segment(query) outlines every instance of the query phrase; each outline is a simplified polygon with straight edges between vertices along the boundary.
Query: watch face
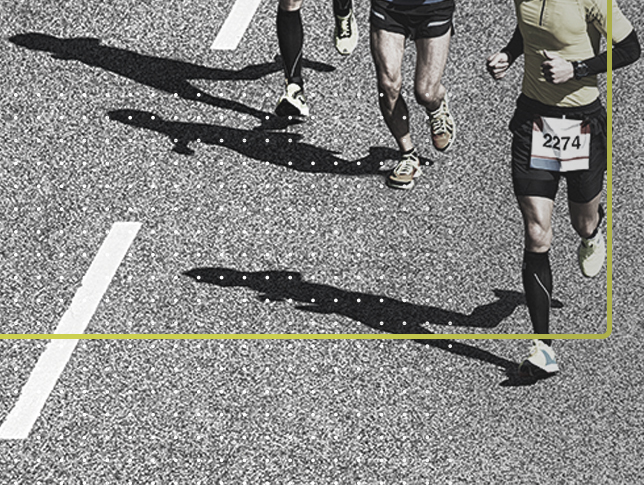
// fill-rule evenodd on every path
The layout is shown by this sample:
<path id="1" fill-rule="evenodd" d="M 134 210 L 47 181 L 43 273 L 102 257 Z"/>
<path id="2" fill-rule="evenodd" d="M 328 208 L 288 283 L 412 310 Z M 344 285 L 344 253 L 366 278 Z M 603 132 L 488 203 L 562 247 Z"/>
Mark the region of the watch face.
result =
<path id="1" fill-rule="evenodd" d="M 588 67 L 585 63 L 581 62 L 576 65 L 575 72 L 576 77 L 579 78 L 585 77 L 588 73 Z"/>

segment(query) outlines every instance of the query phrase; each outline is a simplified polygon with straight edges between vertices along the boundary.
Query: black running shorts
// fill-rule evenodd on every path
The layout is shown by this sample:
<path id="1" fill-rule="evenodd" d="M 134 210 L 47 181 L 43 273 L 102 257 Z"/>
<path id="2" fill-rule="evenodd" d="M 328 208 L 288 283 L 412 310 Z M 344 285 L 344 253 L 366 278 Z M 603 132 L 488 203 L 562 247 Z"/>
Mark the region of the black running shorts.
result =
<path id="1" fill-rule="evenodd" d="M 439 37 L 450 31 L 454 32 L 452 19 L 455 8 L 454 0 L 445 0 L 423 5 L 397 5 L 385 0 L 371 0 L 371 11 L 370 20 L 372 29 L 399 33 L 413 40 L 417 39 Z"/>
<path id="2" fill-rule="evenodd" d="M 587 106 L 568 108 L 562 108 L 545 105 L 522 94 L 517 101 L 517 107 L 510 124 L 510 130 L 513 134 L 512 149 L 512 175 L 515 196 L 540 196 L 554 200 L 558 189 L 559 180 L 562 175 L 567 180 L 568 200 L 578 203 L 586 203 L 594 198 L 602 191 L 604 175 L 607 168 L 607 114 L 599 99 Z M 533 122 L 536 116 L 544 116 L 556 118 L 564 117 L 571 119 L 583 120 L 590 125 L 591 141 L 589 157 L 589 169 L 562 173 L 532 168 L 530 166 Z"/>

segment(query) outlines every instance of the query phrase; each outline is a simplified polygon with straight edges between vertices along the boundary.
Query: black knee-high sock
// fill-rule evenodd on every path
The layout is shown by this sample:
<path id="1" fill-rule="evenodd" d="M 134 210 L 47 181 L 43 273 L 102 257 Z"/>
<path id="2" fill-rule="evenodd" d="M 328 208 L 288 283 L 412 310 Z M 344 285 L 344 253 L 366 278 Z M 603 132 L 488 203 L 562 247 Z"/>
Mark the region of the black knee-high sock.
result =
<path id="1" fill-rule="evenodd" d="M 352 0 L 333 0 L 333 7 L 334 15 L 344 17 L 348 16 L 350 11 L 352 7 Z"/>
<path id="2" fill-rule="evenodd" d="M 277 33 L 280 51 L 284 65 L 285 74 L 289 84 L 293 82 L 303 87 L 302 68 L 303 30 L 300 10 L 292 11 L 285 11 L 278 7 L 277 22 Z"/>
<path id="3" fill-rule="evenodd" d="M 605 215 L 603 207 L 601 206 L 602 205 L 598 206 L 598 211 L 599 219 L 596 227 L 592 234 L 590 235 L 588 239 L 590 239 L 594 238 L 597 234 L 600 226 Z"/>
<path id="4" fill-rule="evenodd" d="M 549 316 L 551 303 L 552 287 L 552 275 L 549 260 L 549 252 L 539 253 L 525 251 L 522 270 L 522 275 L 527 304 L 531 320 L 533 325 L 534 333 L 545 334 L 549 333 Z M 551 339 L 542 339 L 544 343 L 551 345 Z"/>

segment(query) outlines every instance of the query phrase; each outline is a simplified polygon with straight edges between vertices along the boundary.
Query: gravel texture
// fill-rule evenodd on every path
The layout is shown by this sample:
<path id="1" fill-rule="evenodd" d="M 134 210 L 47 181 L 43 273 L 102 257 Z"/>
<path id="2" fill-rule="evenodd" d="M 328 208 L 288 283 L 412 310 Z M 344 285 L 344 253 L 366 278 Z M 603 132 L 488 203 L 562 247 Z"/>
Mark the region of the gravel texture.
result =
<path id="1" fill-rule="evenodd" d="M 520 85 L 520 64 L 502 82 L 494 83 L 485 72 L 484 58 L 504 45 L 515 25 L 510 2 L 458 1 L 456 30 L 444 79 L 459 132 L 454 154 L 443 156 L 430 150 L 424 117 L 412 96 L 414 49 L 410 43 L 405 57 L 404 88 L 411 109 L 412 133 L 427 165 L 415 190 L 401 193 L 385 187 L 385 176 L 398 154 L 377 109 L 375 78 L 368 45 L 368 0 L 354 0 L 362 38 L 356 52 L 346 59 L 335 54 L 330 1 L 305 1 L 305 79 L 313 116 L 306 123 L 284 126 L 271 114 L 283 84 L 274 30 L 276 2 L 264 0 L 236 52 L 212 52 L 209 48 L 230 9 L 226 1 L 0 1 L 0 128 L 0 295 L 0 313 L 5 334 L 53 332 L 114 221 L 140 221 L 143 225 L 91 322 L 87 333 L 385 333 L 527 333 L 530 329 L 520 281 L 522 225 L 509 180 L 510 135 L 507 126 Z M 363 340 L 81 341 L 27 441 L 0 442 L 0 483 L 447 484 L 638 483 L 644 475 L 642 426 L 644 281 L 638 245 L 643 227 L 643 61 L 615 73 L 613 87 L 613 335 L 606 340 L 569 340 L 556 343 L 561 375 L 542 382 L 521 382 L 512 375 L 529 348 L 526 340 Z M 577 237 L 569 224 L 563 189 L 554 216 L 555 243 L 551 254 L 555 285 L 552 330 L 561 333 L 602 333 L 606 330 L 607 279 L 585 280 L 576 266 Z M 47 341 L 0 341 L 0 423 L 11 409 Z M 644 32 L 644 17 L 636 0 L 619 2 L 638 32 Z"/>

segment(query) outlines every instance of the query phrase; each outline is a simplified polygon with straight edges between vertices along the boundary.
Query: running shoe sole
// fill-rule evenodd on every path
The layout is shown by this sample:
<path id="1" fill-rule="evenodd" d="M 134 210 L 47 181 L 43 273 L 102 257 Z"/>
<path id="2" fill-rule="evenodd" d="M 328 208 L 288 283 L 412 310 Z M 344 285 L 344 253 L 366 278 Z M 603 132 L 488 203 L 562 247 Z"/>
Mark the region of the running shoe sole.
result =
<path id="1" fill-rule="evenodd" d="M 392 188 L 396 189 L 405 190 L 411 190 L 416 184 L 414 180 L 422 175 L 422 170 L 419 166 L 413 177 L 411 181 L 407 183 L 400 183 L 393 181 L 389 176 L 387 179 L 387 185 Z"/>
<path id="2" fill-rule="evenodd" d="M 518 376 L 522 378 L 537 378 L 541 379 L 551 377 L 556 375 L 559 371 L 558 366 L 556 370 L 551 371 L 547 371 L 538 366 L 537 366 L 526 360 L 519 365 L 518 372 Z"/>

